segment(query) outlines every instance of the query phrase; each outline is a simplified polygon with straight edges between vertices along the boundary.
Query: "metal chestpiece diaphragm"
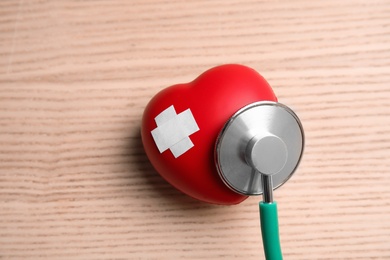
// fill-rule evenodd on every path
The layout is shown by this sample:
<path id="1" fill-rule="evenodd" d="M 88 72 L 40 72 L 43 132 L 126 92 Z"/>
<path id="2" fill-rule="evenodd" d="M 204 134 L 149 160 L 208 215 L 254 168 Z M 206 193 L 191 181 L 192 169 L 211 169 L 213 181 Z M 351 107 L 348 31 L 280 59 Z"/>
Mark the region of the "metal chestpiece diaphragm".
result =
<path id="1" fill-rule="evenodd" d="M 248 195 L 261 195 L 263 192 L 262 176 L 272 176 L 272 189 L 277 188 L 283 184 L 291 177 L 298 165 L 303 152 L 304 142 L 304 135 L 302 126 L 299 119 L 293 111 L 286 106 L 276 102 L 266 101 L 251 104 L 241 109 L 232 116 L 225 125 L 218 137 L 215 148 L 215 163 L 220 176 L 226 185 L 234 191 L 241 194 Z"/>

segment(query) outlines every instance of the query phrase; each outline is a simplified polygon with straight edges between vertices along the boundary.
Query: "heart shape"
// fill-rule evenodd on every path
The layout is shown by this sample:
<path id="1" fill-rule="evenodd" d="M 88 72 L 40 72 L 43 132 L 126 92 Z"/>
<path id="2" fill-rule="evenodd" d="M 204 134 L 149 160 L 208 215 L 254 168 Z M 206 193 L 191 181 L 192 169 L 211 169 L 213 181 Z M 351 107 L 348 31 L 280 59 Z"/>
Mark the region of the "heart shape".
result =
<path id="1" fill-rule="evenodd" d="M 175 187 L 193 198 L 210 203 L 228 205 L 240 203 L 248 197 L 231 190 L 224 184 L 217 171 L 214 161 L 214 151 L 215 143 L 219 133 L 231 116 L 244 106 L 260 101 L 277 101 L 272 89 L 263 77 L 254 70 L 243 65 L 229 64 L 212 68 L 202 74 L 190 83 L 174 85 L 163 90 L 153 97 L 145 109 L 142 120 L 141 135 L 145 151 L 154 168 L 158 171 L 160 175 Z"/>

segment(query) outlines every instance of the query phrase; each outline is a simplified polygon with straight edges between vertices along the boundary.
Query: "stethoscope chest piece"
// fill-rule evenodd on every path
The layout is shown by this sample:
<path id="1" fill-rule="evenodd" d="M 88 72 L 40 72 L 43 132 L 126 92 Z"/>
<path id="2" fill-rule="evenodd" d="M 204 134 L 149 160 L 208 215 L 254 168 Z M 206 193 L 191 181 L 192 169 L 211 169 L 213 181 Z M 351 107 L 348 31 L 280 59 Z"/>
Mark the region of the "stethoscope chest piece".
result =
<path id="1" fill-rule="evenodd" d="M 241 109 L 232 116 L 221 131 L 216 142 L 215 151 L 215 161 L 218 172 L 221 178 L 229 188 L 238 193 L 246 195 L 263 195 L 264 185 L 262 176 L 272 176 L 272 183 L 270 188 L 274 189 L 281 186 L 291 177 L 298 165 L 303 152 L 304 142 L 304 135 L 302 126 L 299 119 L 293 111 L 286 106 L 276 102 L 265 101 L 251 104 Z"/>

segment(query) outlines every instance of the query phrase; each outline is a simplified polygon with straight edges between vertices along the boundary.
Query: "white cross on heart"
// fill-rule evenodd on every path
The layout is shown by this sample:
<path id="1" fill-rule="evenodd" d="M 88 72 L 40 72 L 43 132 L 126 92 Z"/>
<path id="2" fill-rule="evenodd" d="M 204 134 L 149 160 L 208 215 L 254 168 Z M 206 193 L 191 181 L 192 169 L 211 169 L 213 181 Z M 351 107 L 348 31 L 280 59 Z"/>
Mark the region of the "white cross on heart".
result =
<path id="1" fill-rule="evenodd" d="M 176 158 L 183 154 L 194 146 L 194 145 L 189 137 L 192 134 L 200 130 L 196 122 L 190 109 L 185 110 L 179 114 L 177 114 L 173 105 L 163 111 L 155 117 L 155 121 L 158 127 L 151 131 L 151 133 L 159 151 L 161 153 L 169 149 Z"/>

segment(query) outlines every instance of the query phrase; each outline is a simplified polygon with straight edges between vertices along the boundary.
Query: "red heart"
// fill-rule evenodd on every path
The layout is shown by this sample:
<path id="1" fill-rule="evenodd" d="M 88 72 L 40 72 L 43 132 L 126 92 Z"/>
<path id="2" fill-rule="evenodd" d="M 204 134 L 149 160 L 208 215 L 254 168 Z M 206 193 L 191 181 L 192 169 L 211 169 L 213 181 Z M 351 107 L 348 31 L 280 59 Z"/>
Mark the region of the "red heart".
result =
<path id="1" fill-rule="evenodd" d="M 214 146 L 219 133 L 231 116 L 241 108 L 251 103 L 265 100 L 278 101 L 271 88 L 264 78 L 252 69 L 244 66 L 231 64 L 215 67 L 205 72 L 193 81 L 189 83 L 174 85 L 159 92 L 148 104 L 143 115 L 141 132 L 144 148 L 149 159 L 156 170 L 170 183 L 178 189 L 192 197 L 209 203 L 230 205 L 242 202 L 248 197 L 240 194 L 229 189 L 220 178 L 214 163 Z M 159 127 L 156 123 L 155 118 L 172 105 L 178 115 L 189 108 L 200 130 L 188 135 L 194 146 L 176 158 L 174 156 L 170 149 L 160 152 L 151 131 Z M 182 126 L 176 121 L 170 121 L 171 127 L 168 135 L 168 139 L 173 137 Z"/>

